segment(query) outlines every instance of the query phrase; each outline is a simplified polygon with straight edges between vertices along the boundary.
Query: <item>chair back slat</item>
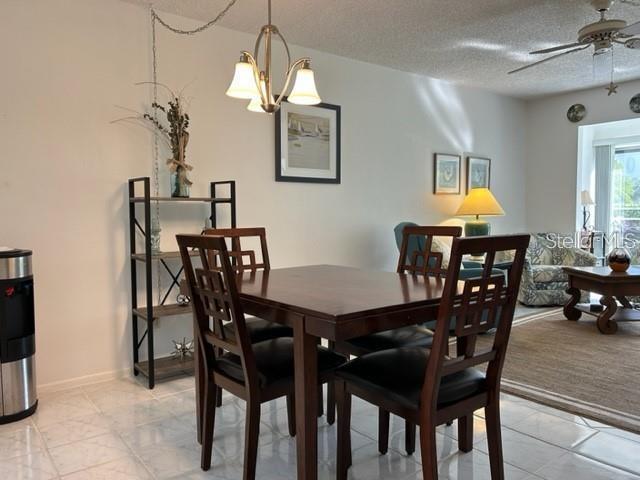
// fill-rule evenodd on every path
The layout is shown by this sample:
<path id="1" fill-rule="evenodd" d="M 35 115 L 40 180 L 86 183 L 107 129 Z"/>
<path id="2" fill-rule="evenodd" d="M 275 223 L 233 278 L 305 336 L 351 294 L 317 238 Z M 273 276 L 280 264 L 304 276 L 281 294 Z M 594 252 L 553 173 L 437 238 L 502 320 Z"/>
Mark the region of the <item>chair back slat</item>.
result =
<path id="1" fill-rule="evenodd" d="M 479 365 L 487 364 L 487 380 L 489 388 L 499 389 L 499 382 L 512 323 L 529 236 L 525 234 L 487 237 L 455 238 L 452 244 L 450 262 L 438 315 L 431 352 L 426 371 L 422 394 L 422 403 L 436 409 L 439 385 L 442 377 Z M 482 272 L 478 276 L 458 281 L 463 255 L 477 255 L 478 251 L 485 253 Z M 515 250 L 515 256 L 506 280 L 504 274 L 493 272 L 497 252 Z M 478 345 L 478 336 L 496 328 L 491 348 L 479 350 Z M 449 331 L 452 318 L 455 326 L 456 354 L 449 359 L 448 346 Z"/>
<path id="2" fill-rule="evenodd" d="M 458 372 L 464 369 L 484 364 L 494 359 L 497 353 L 492 349 L 485 350 L 481 352 L 476 352 L 472 358 L 458 357 L 451 359 L 445 359 L 442 368 L 442 376 L 444 376 Z"/>
<path id="3" fill-rule="evenodd" d="M 402 233 L 402 240 L 397 269 L 397 273 L 405 273 L 426 275 L 440 277 L 446 276 L 447 269 L 443 267 L 443 253 L 439 251 L 434 251 L 434 238 L 439 237 L 447 237 L 456 238 L 461 236 L 462 232 L 461 227 L 434 226 L 405 226 Z M 423 249 L 417 249 L 411 252 L 408 252 L 411 236 L 419 237 L 424 239 L 424 245 Z"/>
<path id="4" fill-rule="evenodd" d="M 231 263 L 236 273 L 255 272 L 259 270 L 270 270 L 270 263 L 266 239 L 266 230 L 262 227 L 252 227 L 250 228 L 213 228 L 204 230 L 202 235 L 214 235 L 223 237 L 231 242 L 227 251 L 231 259 Z M 255 249 L 243 248 L 243 240 L 247 240 L 252 238 L 259 240 L 260 246 L 260 253 L 261 259 L 258 261 Z"/>
<path id="5" fill-rule="evenodd" d="M 240 357 L 245 379 L 245 385 L 249 388 L 258 388 L 257 372 L 250 337 L 248 333 L 236 283 L 236 270 L 232 266 L 224 237 L 208 235 L 176 235 L 184 268 L 188 288 L 192 301 L 194 323 L 202 360 L 208 373 L 216 371 L 216 359 L 219 355 L 229 352 Z M 201 266 L 194 266 L 191 258 L 200 258 Z M 198 253 L 197 257 L 190 256 L 194 249 Z"/>

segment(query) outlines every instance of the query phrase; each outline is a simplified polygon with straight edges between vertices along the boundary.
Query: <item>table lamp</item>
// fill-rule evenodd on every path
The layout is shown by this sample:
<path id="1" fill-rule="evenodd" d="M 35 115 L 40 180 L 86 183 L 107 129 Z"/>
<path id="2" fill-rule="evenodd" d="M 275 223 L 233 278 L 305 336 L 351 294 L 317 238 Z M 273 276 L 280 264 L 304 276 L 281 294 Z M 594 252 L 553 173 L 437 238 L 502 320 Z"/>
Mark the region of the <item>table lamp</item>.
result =
<path id="1" fill-rule="evenodd" d="M 469 192 L 458 209 L 456 216 L 476 216 L 475 220 L 467 221 L 464 228 L 465 236 L 471 237 L 478 236 L 489 235 L 490 231 L 490 226 L 489 222 L 480 219 L 480 215 L 485 216 L 501 216 L 505 214 L 503 209 L 488 188 L 472 188 Z"/>
<path id="2" fill-rule="evenodd" d="M 581 193 L 581 204 L 583 207 L 583 231 L 588 231 L 587 224 L 590 218 L 590 213 L 588 207 L 595 205 L 595 203 L 592 198 L 588 190 L 583 190 Z"/>

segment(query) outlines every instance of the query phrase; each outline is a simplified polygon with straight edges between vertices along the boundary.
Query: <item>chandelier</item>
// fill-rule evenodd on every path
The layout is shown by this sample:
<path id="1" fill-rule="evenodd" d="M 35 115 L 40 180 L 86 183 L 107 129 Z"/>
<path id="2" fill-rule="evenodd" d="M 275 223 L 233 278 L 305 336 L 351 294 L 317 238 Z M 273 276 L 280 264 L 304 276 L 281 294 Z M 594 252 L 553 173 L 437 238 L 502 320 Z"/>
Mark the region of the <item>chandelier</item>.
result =
<path id="1" fill-rule="evenodd" d="M 268 0 L 268 24 L 263 26 L 257 38 L 253 55 L 247 51 L 242 51 L 240 59 L 235 66 L 235 73 L 231 84 L 225 94 L 234 98 L 250 100 L 247 109 L 251 111 L 273 113 L 278 110 L 291 81 L 293 74 L 296 73 L 294 85 L 291 92 L 287 98 L 287 102 L 303 105 L 313 105 L 321 103 L 315 84 L 314 73 L 310 67 L 310 58 L 304 57 L 292 62 L 288 45 L 277 27 L 271 23 L 271 0 Z M 284 86 L 277 98 L 274 97 L 272 79 L 272 37 L 278 37 L 284 45 L 287 57 L 287 67 Z M 260 46 L 264 39 L 264 69 L 260 68 L 258 62 Z"/>

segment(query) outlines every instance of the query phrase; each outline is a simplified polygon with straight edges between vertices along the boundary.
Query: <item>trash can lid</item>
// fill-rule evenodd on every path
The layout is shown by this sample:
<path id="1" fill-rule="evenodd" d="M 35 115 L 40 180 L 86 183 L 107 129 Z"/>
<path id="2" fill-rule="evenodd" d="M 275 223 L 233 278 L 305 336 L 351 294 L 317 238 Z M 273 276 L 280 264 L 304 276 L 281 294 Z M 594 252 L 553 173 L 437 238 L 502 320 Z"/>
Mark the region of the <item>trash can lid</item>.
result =
<path id="1" fill-rule="evenodd" d="M 11 258 L 31 256 L 32 252 L 31 250 L 21 249 L 9 247 L 0 246 L 0 259 Z"/>

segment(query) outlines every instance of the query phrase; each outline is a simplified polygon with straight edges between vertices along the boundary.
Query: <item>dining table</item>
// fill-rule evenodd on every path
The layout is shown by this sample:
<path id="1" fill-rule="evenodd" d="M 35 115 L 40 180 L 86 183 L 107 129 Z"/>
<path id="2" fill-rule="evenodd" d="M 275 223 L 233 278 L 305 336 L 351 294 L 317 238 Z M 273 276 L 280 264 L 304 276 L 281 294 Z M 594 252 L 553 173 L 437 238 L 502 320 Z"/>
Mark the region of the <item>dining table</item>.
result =
<path id="1" fill-rule="evenodd" d="M 435 319 L 444 287 L 444 279 L 418 275 L 404 274 L 330 265 L 315 265 L 270 270 L 239 274 L 237 278 L 243 313 L 289 326 L 293 329 L 297 464 L 297 478 L 301 480 L 315 480 L 317 476 L 317 428 L 318 397 L 317 346 L 322 340 L 339 341 Z"/>

